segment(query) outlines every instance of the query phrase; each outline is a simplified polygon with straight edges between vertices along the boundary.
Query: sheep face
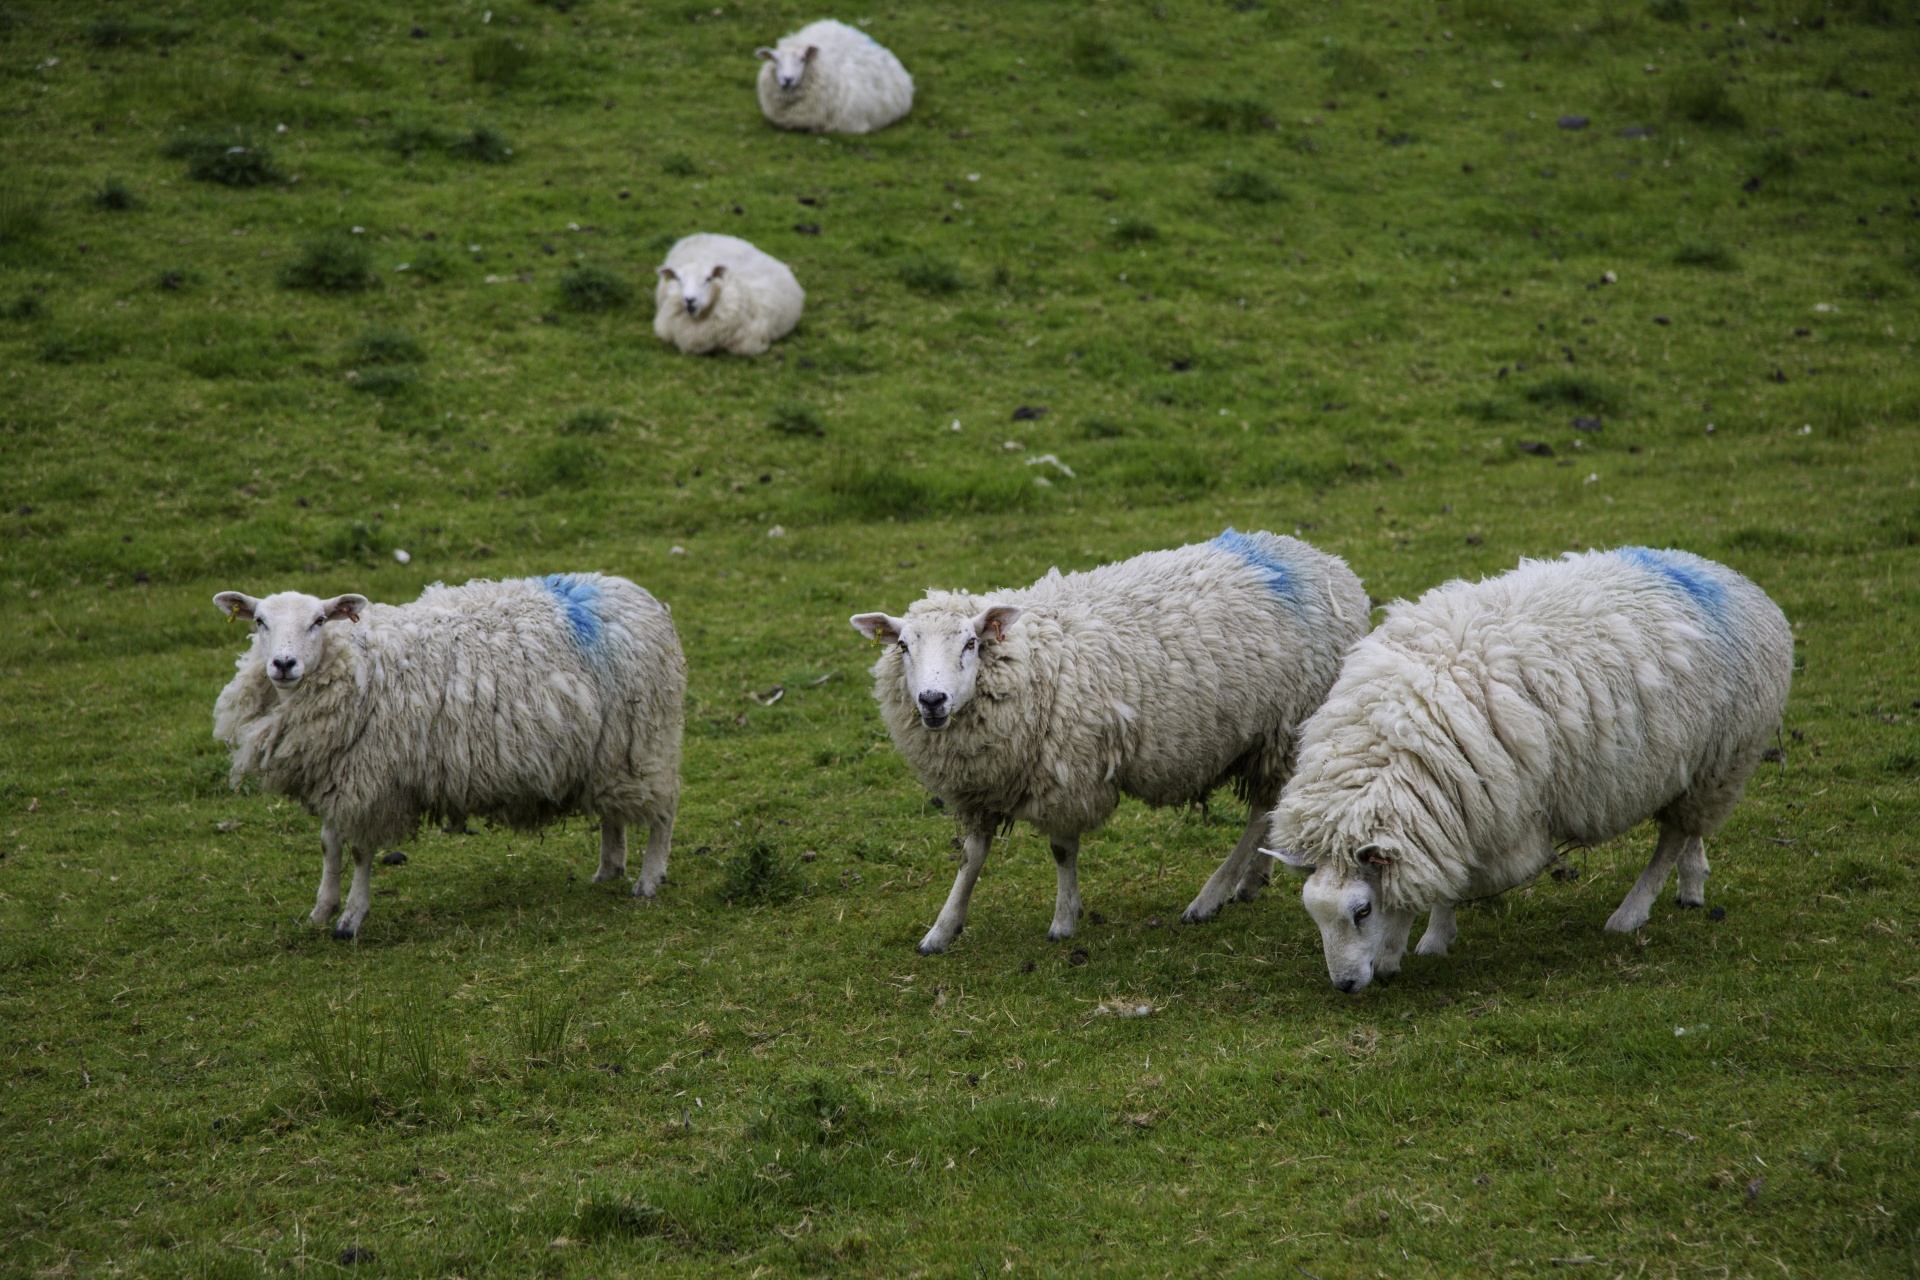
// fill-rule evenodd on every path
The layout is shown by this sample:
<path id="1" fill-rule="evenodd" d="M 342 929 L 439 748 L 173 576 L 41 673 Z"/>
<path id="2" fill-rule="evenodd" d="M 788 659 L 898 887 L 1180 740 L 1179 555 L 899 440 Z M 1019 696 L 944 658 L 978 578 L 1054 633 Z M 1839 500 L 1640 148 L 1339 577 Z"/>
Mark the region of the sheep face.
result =
<path id="1" fill-rule="evenodd" d="M 756 56 L 772 63 L 776 84 L 785 93 L 797 93 L 802 85 L 807 69 L 819 52 L 818 46 L 809 45 L 802 48 L 798 47 L 760 48 L 756 50 Z"/>
<path id="2" fill-rule="evenodd" d="M 722 281 L 728 272 L 725 264 L 684 263 L 677 267 L 660 267 L 659 272 L 662 279 L 678 284 L 685 314 L 695 320 L 704 319 L 719 299 Z"/>
<path id="3" fill-rule="evenodd" d="M 1393 948 L 1394 914 L 1380 905 L 1381 861 L 1370 859 L 1361 863 L 1359 872 L 1329 864 L 1313 869 L 1302 890 L 1303 904 L 1320 929 L 1330 980 L 1339 990 L 1351 994 L 1366 988 L 1378 972 L 1390 971 L 1384 962 Z"/>
<path id="4" fill-rule="evenodd" d="M 283 694 L 296 689 L 321 656 L 324 645 L 324 623 L 339 619 L 356 621 L 369 602 L 363 595 L 344 594 L 325 601 L 297 592 L 283 592 L 259 600 L 234 590 L 216 594 L 213 603 L 231 618 L 250 620 L 254 625 L 253 651 L 259 655 L 268 681 Z"/>
<path id="5" fill-rule="evenodd" d="M 870 639 L 895 643 L 900 657 L 900 676 L 926 728 L 936 730 L 943 728 L 974 698 L 983 645 L 1004 640 L 1005 630 L 1022 612 L 1016 606 L 991 606 L 968 619 L 947 612 L 897 618 L 880 613 L 856 615 L 850 623 Z"/>

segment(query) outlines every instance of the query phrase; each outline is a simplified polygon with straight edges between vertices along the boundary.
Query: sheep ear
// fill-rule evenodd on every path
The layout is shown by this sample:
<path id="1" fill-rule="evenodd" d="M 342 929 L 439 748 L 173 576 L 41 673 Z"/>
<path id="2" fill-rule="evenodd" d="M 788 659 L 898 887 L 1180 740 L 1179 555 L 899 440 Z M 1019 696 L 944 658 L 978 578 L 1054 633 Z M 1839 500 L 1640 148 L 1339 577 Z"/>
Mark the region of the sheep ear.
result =
<path id="1" fill-rule="evenodd" d="M 754 50 L 754 56 L 759 59 L 764 60 L 772 60 L 775 56 L 775 51 L 768 47 L 762 46 Z"/>
<path id="2" fill-rule="evenodd" d="M 819 52 L 818 46 L 809 45 L 803 56 L 803 60 L 808 63 L 814 60 Z"/>
<path id="3" fill-rule="evenodd" d="M 990 633 L 995 642 L 1005 641 L 1005 630 L 1023 613 L 1019 606 L 996 605 L 989 607 L 970 622 L 975 635 L 984 638 Z"/>
<path id="4" fill-rule="evenodd" d="M 850 620 L 851 625 L 870 640 L 880 642 L 892 642 L 897 640 L 905 621 L 877 612 L 854 615 Z"/>
<path id="5" fill-rule="evenodd" d="M 231 619 L 253 619 L 259 600 L 236 591 L 224 591 L 213 597 L 213 603 Z"/>
<path id="6" fill-rule="evenodd" d="M 1386 867 L 1391 864 L 1391 860 L 1385 852 L 1377 848 L 1370 847 L 1363 850 L 1360 855 L 1363 862 L 1370 865 L 1380 867 Z"/>
<path id="7" fill-rule="evenodd" d="M 726 275 L 727 267 L 723 264 L 716 264 L 711 270 L 709 274 L 709 279 L 717 279 L 722 278 Z"/>
<path id="8" fill-rule="evenodd" d="M 1310 872 L 1316 869 L 1316 865 L 1310 857 L 1292 849 L 1272 849 L 1261 847 L 1259 852 L 1275 859 L 1287 867 L 1297 870 Z"/>
<path id="9" fill-rule="evenodd" d="M 678 280 L 679 278 L 673 268 L 668 266 L 657 267 L 657 274 L 664 280 Z"/>
<path id="10" fill-rule="evenodd" d="M 358 622 L 361 614 L 368 606 L 369 602 L 364 596 L 349 593 L 338 596 L 322 603 L 322 611 L 328 621 L 344 619 Z"/>

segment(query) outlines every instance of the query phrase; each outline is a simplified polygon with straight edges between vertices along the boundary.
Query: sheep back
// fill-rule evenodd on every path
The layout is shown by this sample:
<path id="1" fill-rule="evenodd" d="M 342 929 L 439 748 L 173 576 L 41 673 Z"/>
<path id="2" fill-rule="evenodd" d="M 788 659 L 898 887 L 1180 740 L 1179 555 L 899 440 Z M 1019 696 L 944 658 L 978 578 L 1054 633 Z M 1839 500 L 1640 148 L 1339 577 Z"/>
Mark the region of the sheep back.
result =
<path id="1" fill-rule="evenodd" d="M 691 263 L 723 263 L 728 267 L 714 304 L 703 317 L 688 316 L 673 283 L 661 277 L 656 285 L 655 335 L 687 354 L 703 354 L 718 351 L 747 355 L 761 354 L 798 324 L 804 308 L 805 294 L 789 266 L 741 238 L 719 234 L 698 234 L 682 238 L 671 249 L 661 266 L 675 268 Z"/>
<path id="2" fill-rule="evenodd" d="M 1000 642 L 983 646 L 974 699 L 939 731 L 925 729 L 904 683 L 898 650 L 890 647 L 872 669 L 888 732 L 923 783 L 947 802 L 961 820 L 1026 819 L 1049 834 L 1076 835 L 1103 824 L 1124 792 L 1156 806 L 1194 802 L 1227 782 L 1266 803 L 1291 766 L 1295 730 L 1321 700 L 1337 673 L 1341 655 L 1365 629 L 1369 604 L 1358 580 L 1341 560 L 1291 538 L 1229 530 L 1216 539 L 1063 576 L 1056 570 L 1030 587 L 980 596 L 935 591 L 910 606 L 909 615 L 942 611 L 969 618 L 992 604 L 1019 605 L 1023 611 Z"/>
<path id="3" fill-rule="evenodd" d="M 370 605 L 352 627 L 332 625 L 321 657 L 299 689 L 283 697 L 267 683 L 262 656 L 249 649 L 216 705 L 215 736 L 233 748 L 232 781 L 253 775 L 264 790 L 298 800 L 359 847 L 372 848 L 410 838 L 423 816 L 454 824 L 474 815 L 529 829 L 576 812 L 631 825 L 676 806 L 686 667 L 668 611 L 646 591 L 623 579 L 599 574 L 566 574 L 542 578 L 429 586 L 416 602 L 400 606 Z"/>
<path id="4" fill-rule="evenodd" d="M 819 20 L 783 38 L 778 45 L 783 49 L 815 46 L 820 50 L 795 94 L 781 91 L 772 63 L 762 64 L 757 83 L 758 99 L 765 117 L 779 128 L 801 131 L 864 134 L 884 128 L 909 113 L 913 99 L 913 79 L 895 55 L 862 31 L 833 20 Z"/>
<path id="5" fill-rule="evenodd" d="M 1505 890 L 1541 871 L 1562 839 L 1599 844 L 1652 815 L 1703 838 L 1714 833 L 1738 799 L 1782 715 L 1791 677 L 1793 638 L 1781 610 L 1755 584 L 1729 568 L 1682 551 L 1630 547 L 1522 563 L 1515 571 L 1476 583 L 1452 582 L 1390 608 L 1382 625 L 1354 648 L 1325 704 L 1301 730 L 1299 765 L 1273 815 L 1270 833 L 1276 847 L 1354 870 L 1369 843 L 1388 853 L 1381 891 L 1388 905 L 1409 910 Z"/>

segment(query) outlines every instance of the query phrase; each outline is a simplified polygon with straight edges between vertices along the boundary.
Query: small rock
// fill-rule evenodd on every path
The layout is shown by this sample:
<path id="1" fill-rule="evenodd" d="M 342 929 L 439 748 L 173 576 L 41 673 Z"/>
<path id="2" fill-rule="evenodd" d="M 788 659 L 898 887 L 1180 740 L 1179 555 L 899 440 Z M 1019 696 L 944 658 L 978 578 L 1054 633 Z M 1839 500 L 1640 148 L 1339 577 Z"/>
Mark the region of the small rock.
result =
<path id="1" fill-rule="evenodd" d="M 1489 1176 L 1485 1174 L 1479 1174 L 1472 1180 L 1476 1185 L 1485 1186 L 1490 1185 L 1491 1180 Z"/>
<path id="2" fill-rule="evenodd" d="M 811 223 L 794 224 L 793 230 L 799 234 L 815 236 L 819 235 L 821 231 L 819 224 Z"/>
<path id="3" fill-rule="evenodd" d="M 1517 444 L 1518 450 L 1531 455 L 1541 457 L 1554 457 L 1554 452 L 1550 445 L 1544 442 L 1528 441 L 1522 441 Z"/>
<path id="4" fill-rule="evenodd" d="M 421 27 L 415 26 L 410 30 L 410 37 L 414 39 L 424 39 L 428 37 L 427 31 Z"/>
<path id="5" fill-rule="evenodd" d="M 1589 432 L 1600 432 L 1603 428 L 1603 420 L 1596 416 L 1576 416 L 1571 421 L 1572 429 Z"/>
<path id="6" fill-rule="evenodd" d="M 1766 1183 L 1764 1177 L 1756 1177 L 1747 1184 L 1744 1192 L 1746 1201 L 1750 1204 L 1757 1203 Z"/>
<path id="7" fill-rule="evenodd" d="M 1035 971 L 1036 965 L 1034 961 L 1029 960 L 1024 963 L 1021 970 L 1024 973 L 1031 973 Z"/>
<path id="8" fill-rule="evenodd" d="M 1069 955 L 1069 964 L 1076 967 L 1085 965 L 1089 962 L 1090 954 L 1085 947 L 1075 947 Z"/>
<path id="9" fill-rule="evenodd" d="M 398 850 L 393 850 L 383 854 L 380 860 L 383 865 L 390 866 L 397 866 L 406 864 L 409 860 L 408 856 L 405 852 Z"/>
<path id="10" fill-rule="evenodd" d="M 1162 926 L 1162 922 L 1160 918 L 1156 917 L 1151 917 L 1146 922 L 1146 927 L 1152 929 L 1156 929 Z"/>
<path id="11" fill-rule="evenodd" d="M 1558 123 L 1559 127 L 1566 130 L 1581 130 L 1587 128 L 1591 122 L 1588 117 L 1581 115 L 1567 115 L 1559 118 Z"/>
<path id="12" fill-rule="evenodd" d="M 1029 421 L 1036 420 L 1044 415 L 1046 409 L 1023 405 L 1016 408 L 1012 415 L 1012 421 Z"/>
<path id="13" fill-rule="evenodd" d="M 1661 326 L 1666 326 L 1671 324 L 1671 318 L 1665 315 L 1657 315 L 1653 317 L 1654 323 Z"/>
<path id="14" fill-rule="evenodd" d="M 393 557 L 397 563 L 404 565 L 409 563 L 411 558 L 410 554 L 406 551 L 402 549 L 396 549 L 393 553 Z"/>
<path id="15" fill-rule="evenodd" d="M 1708 917 L 1711 921 L 1718 922 L 1723 921 L 1726 916 L 1725 908 L 1721 906 L 1715 906 L 1709 910 Z"/>
<path id="16" fill-rule="evenodd" d="M 1618 278 L 1616 273 L 1611 270 L 1604 272 L 1599 282 L 1604 285 L 1610 285 L 1616 283 Z"/>
<path id="17" fill-rule="evenodd" d="M 804 863 L 810 863 L 815 861 L 818 856 L 817 851 L 813 850 L 806 850 L 800 856 L 800 860 Z"/>
<path id="18" fill-rule="evenodd" d="M 230 834 L 241 826 L 240 819 L 215 822 L 216 831 L 222 834 Z"/>

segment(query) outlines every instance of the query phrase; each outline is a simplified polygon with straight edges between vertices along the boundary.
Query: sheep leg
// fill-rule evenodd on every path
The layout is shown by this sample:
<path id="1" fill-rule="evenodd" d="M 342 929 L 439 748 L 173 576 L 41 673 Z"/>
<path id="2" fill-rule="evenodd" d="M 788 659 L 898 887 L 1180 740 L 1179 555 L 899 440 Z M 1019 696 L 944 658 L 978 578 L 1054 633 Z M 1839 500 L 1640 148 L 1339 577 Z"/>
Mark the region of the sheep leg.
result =
<path id="1" fill-rule="evenodd" d="M 600 864 L 592 879 L 595 884 L 624 878 L 627 858 L 625 825 L 603 816 L 600 826 Z"/>
<path id="2" fill-rule="evenodd" d="M 1652 906 L 1679 858 L 1686 839 L 1678 828 L 1662 824 L 1656 849 L 1649 863 L 1604 927 L 1606 931 L 1630 933 L 1646 924 Z M 1703 852 L 1700 858 L 1703 881 L 1705 861 Z"/>
<path id="3" fill-rule="evenodd" d="M 373 862 L 373 850 L 356 844 L 353 848 L 354 872 L 344 909 L 335 925 L 334 934 L 335 939 L 350 940 L 355 938 L 371 908 L 371 877 Z"/>
<path id="4" fill-rule="evenodd" d="M 1063 941 L 1072 937 L 1083 906 L 1077 884 L 1077 857 L 1079 842 L 1078 837 L 1057 837 L 1050 841 L 1057 871 L 1057 888 L 1056 907 L 1047 938 L 1052 941 Z"/>
<path id="5" fill-rule="evenodd" d="M 1417 917 L 1417 912 L 1381 908 L 1382 926 L 1385 932 L 1374 965 L 1375 978 L 1391 978 L 1399 973 L 1413 923 Z"/>
<path id="6" fill-rule="evenodd" d="M 331 825 L 323 825 L 321 836 L 323 848 L 323 869 L 314 910 L 308 918 L 311 925 L 324 925 L 338 910 L 341 902 L 340 877 L 342 866 L 342 841 L 338 832 Z"/>
<path id="7" fill-rule="evenodd" d="M 1270 867 L 1259 865 L 1270 860 L 1259 852 L 1259 844 L 1267 824 L 1267 809 L 1256 804 L 1239 842 L 1215 871 L 1183 914 L 1184 923 L 1195 924 L 1211 919 L 1229 899 L 1251 903 L 1270 878 Z"/>
<path id="8" fill-rule="evenodd" d="M 634 885 L 633 896 L 653 899 L 666 876 L 676 811 L 670 808 L 663 813 L 650 818 L 648 841 L 642 856 L 640 874 Z"/>
<path id="9" fill-rule="evenodd" d="M 945 952 L 963 928 L 971 894 L 986 860 L 994 824 L 989 824 L 981 828 L 968 831 L 965 836 L 963 859 L 952 889 L 934 924 L 917 947 L 921 954 L 928 955 Z"/>
<path id="10" fill-rule="evenodd" d="M 1427 928 L 1415 949 L 1416 954 L 1424 956 L 1446 956 L 1449 947 L 1457 936 L 1457 927 L 1453 905 L 1449 903 L 1436 903 L 1431 910 Z"/>
<path id="11" fill-rule="evenodd" d="M 1698 908 L 1704 906 L 1704 887 L 1710 868 L 1704 852 L 1704 840 L 1696 836 L 1686 838 L 1678 860 L 1678 883 L 1677 904 L 1683 908 Z"/>

